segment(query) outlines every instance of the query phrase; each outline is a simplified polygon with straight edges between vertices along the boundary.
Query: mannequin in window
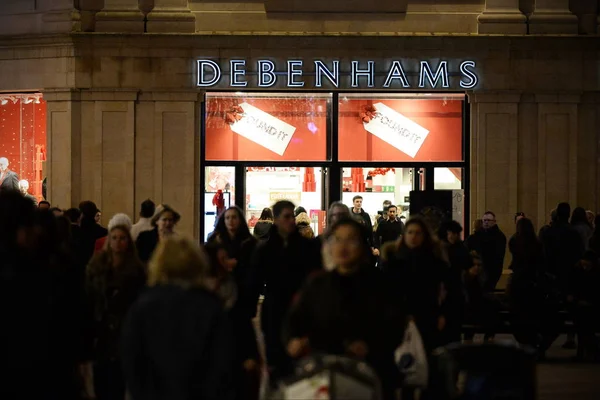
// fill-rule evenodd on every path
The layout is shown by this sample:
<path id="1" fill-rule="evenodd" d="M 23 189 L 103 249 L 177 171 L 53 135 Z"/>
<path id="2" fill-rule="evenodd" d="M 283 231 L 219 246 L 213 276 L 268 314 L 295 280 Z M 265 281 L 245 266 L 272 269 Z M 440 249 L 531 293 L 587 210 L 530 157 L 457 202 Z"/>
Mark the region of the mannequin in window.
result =
<path id="1" fill-rule="evenodd" d="M 19 189 L 22 195 L 26 198 L 32 201 L 36 207 L 38 204 L 37 199 L 32 195 L 28 193 L 29 187 L 29 182 L 26 180 L 22 180 L 18 182 Z"/>
<path id="2" fill-rule="evenodd" d="M 8 169 L 9 163 L 8 159 L 4 157 L 0 157 L 0 191 L 11 190 L 19 190 L 19 180 L 18 176 L 15 172 Z"/>

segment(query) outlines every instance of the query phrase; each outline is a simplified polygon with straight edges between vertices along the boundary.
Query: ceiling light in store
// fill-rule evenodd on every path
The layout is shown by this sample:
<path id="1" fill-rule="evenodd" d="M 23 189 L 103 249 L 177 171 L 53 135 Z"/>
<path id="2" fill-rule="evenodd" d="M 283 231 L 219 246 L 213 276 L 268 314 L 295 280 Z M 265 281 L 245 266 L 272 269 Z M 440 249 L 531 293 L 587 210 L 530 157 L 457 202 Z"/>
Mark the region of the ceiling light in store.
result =
<path id="1" fill-rule="evenodd" d="M 7 104 L 8 103 L 8 99 L 2 99 L 1 101 L 1 105 L 3 105 L 3 106 Z"/>
<path id="2" fill-rule="evenodd" d="M 31 104 L 34 100 L 34 98 L 32 97 L 26 97 L 24 100 L 24 104 Z"/>

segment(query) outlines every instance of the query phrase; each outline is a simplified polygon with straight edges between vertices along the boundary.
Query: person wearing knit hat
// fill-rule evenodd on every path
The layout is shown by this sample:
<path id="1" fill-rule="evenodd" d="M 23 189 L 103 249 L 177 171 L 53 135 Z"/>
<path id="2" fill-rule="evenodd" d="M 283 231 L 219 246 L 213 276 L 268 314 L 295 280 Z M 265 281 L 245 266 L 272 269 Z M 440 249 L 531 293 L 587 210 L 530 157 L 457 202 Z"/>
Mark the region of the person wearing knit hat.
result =
<path id="1" fill-rule="evenodd" d="M 132 222 L 129 216 L 123 213 L 116 213 L 111 219 L 108 224 L 108 232 L 110 232 L 114 227 L 119 226 L 126 228 L 126 229 L 131 232 Z M 100 238 L 96 241 L 95 246 L 95 253 L 101 251 L 104 247 L 107 236 Z"/>

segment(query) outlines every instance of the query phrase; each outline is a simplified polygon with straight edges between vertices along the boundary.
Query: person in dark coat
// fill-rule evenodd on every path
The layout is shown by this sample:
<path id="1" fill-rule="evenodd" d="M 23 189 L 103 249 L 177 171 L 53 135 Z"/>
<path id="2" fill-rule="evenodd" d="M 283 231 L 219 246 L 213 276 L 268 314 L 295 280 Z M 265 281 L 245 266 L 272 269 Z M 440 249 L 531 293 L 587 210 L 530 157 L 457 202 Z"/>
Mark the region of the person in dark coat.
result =
<path id="1" fill-rule="evenodd" d="M 93 319 L 90 323 L 88 338 L 89 355 L 93 363 L 95 395 L 98 400 L 124 400 L 125 394 L 125 384 L 122 377 L 121 360 L 119 348 L 119 342 L 123 323 L 128 310 L 137 298 L 145 284 L 145 269 L 138 257 L 129 231 L 130 226 L 116 225 L 109 231 L 107 247 L 92 258 L 86 272 L 86 290 L 88 295 L 90 310 Z"/>
<path id="2" fill-rule="evenodd" d="M 254 264 L 259 272 L 261 286 L 265 283 L 264 296 L 261 313 L 261 324 L 266 347 L 266 356 L 272 384 L 276 384 L 279 379 L 289 375 L 292 371 L 292 363 L 281 340 L 281 334 L 284 318 L 286 314 L 294 296 L 302 286 L 309 275 L 316 270 L 320 270 L 322 265 L 320 253 L 320 246 L 318 241 L 305 238 L 301 236 L 296 227 L 294 213 L 294 204 L 288 201 L 279 201 L 273 207 L 274 223 L 268 240 L 258 244 L 254 257 Z"/>
<path id="3" fill-rule="evenodd" d="M 264 208 L 262 211 L 259 219 L 255 225 L 253 233 L 256 238 L 260 240 L 265 240 L 267 239 L 273 223 L 273 214 L 271 208 Z"/>
<path id="4" fill-rule="evenodd" d="M 517 223 L 517 232 L 509 241 L 509 250 L 512 256 L 510 268 L 512 272 L 507 291 L 515 319 L 513 323 L 515 327 L 515 338 L 521 343 L 537 347 L 543 347 L 543 343 L 541 343 L 542 325 L 545 321 L 543 317 L 545 312 L 541 296 L 538 290 L 538 284 L 545 265 L 542 245 L 536 235 L 533 223 L 528 218 L 522 218 Z"/>
<path id="5" fill-rule="evenodd" d="M 47 212 L 35 211 L 33 204 L 16 191 L 0 192 L 0 276 L 0 313 L 2 320 L 0 331 L 0 368 L 2 375 L 0 390 L 0 399 L 35 398 L 49 400 L 77 400 L 81 387 L 76 373 L 81 353 L 80 340 L 82 315 L 83 292 L 70 256 L 64 252 L 60 243 L 55 218 Z"/>
<path id="6" fill-rule="evenodd" d="M 589 249 L 597 254 L 600 254 L 600 215 L 596 215 L 594 222 L 594 232 L 591 237 L 589 241 Z"/>
<path id="7" fill-rule="evenodd" d="M 168 205 L 161 205 L 156 208 L 156 212 L 151 221 L 151 225 L 155 228 L 151 230 L 140 233 L 136 241 L 136 245 L 139 257 L 142 262 L 147 263 L 150 259 L 155 249 L 158 245 L 160 241 L 165 239 L 174 235 L 174 229 L 181 217 L 179 213 L 178 213 Z"/>
<path id="8" fill-rule="evenodd" d="M 234 362 L 233 341 L 231 326 L 219 299 L 208 287 L 209 264 L 204 253 L 197 245 L 186 239 L 170 236 L 160 242 L 151 260 L 149 267 L 148 288 L 131 308 L 123 329 L 122 342 L 123 369 L 129 392 L 133 400 L 232 400 L 234 395 L 232 376 Z"/>
<path id="9" fill-rule="evenodd" d="M 237 298 L 229 314 L 233 325 L 235 338 L 236 368 L 239 372 L 237 386 L 240 390 L 237 398 L 252 399 L 258 397 L 260 366 L 261 362 L 258 350 L 256 336 L 252 320 L 256 316 L 257 305 L 261 287 L 256 266 L 252 264 L 251 260 L 257 241 L 250 232 L 244 218 L 242 210 L 236 206 L 232 206 L 221 214 L 214 233 L 209 240 L 209 245 L 215 242 L 221 244 L 226 250 L 232 269 L 231 273 L 237 287 Z"/>
<path id="10" fill-rule="evenodd" d="M 375 234 L 377 243 L 382 246 L 387 242 L 392 242 L 398 239 L 402 234 L 404 230 L 404 223 L 398 218 L 397 207 L 394 205 L 389 205 L 384 211 L 386 214 L 386 218 L 381 218 L 378 223 L 377 229 Z"/>
<path id="11" fill-rule="evenodd" d="M 96 223 L 95 219 L 98 209 L 95 203 L 91 201 L 84 201 L 78 206 L 82 214 L 78 236 L 78 244 L 80 248 L 78 253 L 79 263 L 84 266 L 88 264 L 93 255 L 96 241 L 101 238 L 107 236 L 108 232 L 107 229 Z"/>
<path id="12" fill-rule="evenodd" d="M 371 267 L 368 263 L 370 248 L 364 237 L 364 226 L 349 217 L 336 223 L 326 235 L 326 251 L 330 251 L 332 261 L 336 266 L 333 271 L 319 273 L 306 284 L 290 311 L 284 334 L 284 339 L 289 354 L 297 359 L 308 351 L 339 355 L 346 355 L 366 360 L 374 368 L 382 382 L 384 399 L 393 399 L 395 390 L 400 380 L 399 372 L 394 362 L 394 351 L 402 342 L 406 319 L 404 315 L 397 295 L 379 270 Z"/>
<path id="13" fill-rule="evenodd" d="M 426 350 L 428 354 L 443 342 L 448 316 L 447 300 L 448 296 L 448 265 L 444 260 L 441 247 L 435 241 L 427 225 L 419 218 L 412 218 L 405 224 L 405 233 L 397 244 L 396 251 L 382 261 L 382 267 L 385 277 L 394 287 L 396 294 L 401 297 L 406 309 L 406 313 L 413 318 L 421 334 Z"/>
<path id="14" fill-rule="evenodd" d="M 489 293 L 494 291 L 502 275 L 507 243 L 506 237 L 499 228 L 496 222 L 496 217 L 493 212 L 487 211 L 483 216 L 483 229 L 479 230 L 468 238 L 466 243 L 469 251 L 474 251 L 481 255 L 485 274 L 485 288 Z"/>
<path id="15" fill-rule="evenodd" d="M 595 334 L 600 325 L 598 318 L 600 314 L 600 292 L 598 289 L 600 286 L 600 268 L 598 254 L 592 251 L 586 251 L 577 265 L 574 269 L 570 279 L 567 300 L 574 319 L 575 326 L 579 341 L 578 354 L 578 358 L 582 360 L 600 360 L 600 350 Z"/>
<path id="16" fill-rule="evenodd" d="M 457 221 L 442 222 L 438 236 L 448 257 L 449 265 L 447 272 L 448 292 L 453 295 L 447 299 L 449 315 L 446 342 L 456 342 L 460 341 L 461 335 L 461 329 L 464 317 L 465 299 L 463 283 L 463 272 L 472 267 L 472 259 L 467 248 L 461 239 L 462 227 Z"/>

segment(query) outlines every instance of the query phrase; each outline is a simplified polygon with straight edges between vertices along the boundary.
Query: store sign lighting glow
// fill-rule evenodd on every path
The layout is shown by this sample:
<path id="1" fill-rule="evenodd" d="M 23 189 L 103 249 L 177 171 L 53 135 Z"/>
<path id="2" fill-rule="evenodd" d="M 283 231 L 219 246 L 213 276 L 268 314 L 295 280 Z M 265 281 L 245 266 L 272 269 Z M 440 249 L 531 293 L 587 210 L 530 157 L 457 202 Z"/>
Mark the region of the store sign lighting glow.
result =
<path id="1" fill-rule="evenodd" d="M 451 79 L 458 79 L 458 86 L 462 89 L 474 89 L 479 82 L 475 61 L 465 60 L 460 62 L 458 72 L 451 74 L 449 68 L 448 61 L 442 60 L 435 65 L 429 61 L 425 60 L 419 61 L 419 71 L 412 74 L 419 77 L 411 84 L 401 60 L 392 60 L 388 69 L 382 73 L 376 73 L 376 61 L 361 62 L 353 59 L 350 64 L 350 70 L 344 75 L 349 75 L 349 88 L 376 88 L 376 77 L 382 75 L 386 78 L 380 88 L 391 88 L 396 81 L 403 88 L 441 88 L 446 89 L 451 87 Z M 302 60 L 287 60 L 285 70 L 278 70 L 275 62 L 267 59 L 257 60 L 255 72 L 249 72 L 246 60 L 240 59 L 233 59 L 228 61 L 229 71 L 227 86 L 233 88 L 240 88 L 249 87 L 249 75 L 255 76 L 256 87 L 263 88 L 273 87 L 280 79 L 284 79 L 286 88 L 303 88 L 311 84 L 315 88 L 322 88 L 325 81 L 334 88 L 339 88 L 343 85 L 341 80 L 340 61 L 336 59 L 328 64 L 321 60 L 313 60 L 314 72 L 305 75 L 304 68 L 306 63 Z M 209 59 L 197 59 L 197 87 L 208 88 L 225 83 L 220 82 L 224 75 L 222 66 L 216 61 Z"/>

